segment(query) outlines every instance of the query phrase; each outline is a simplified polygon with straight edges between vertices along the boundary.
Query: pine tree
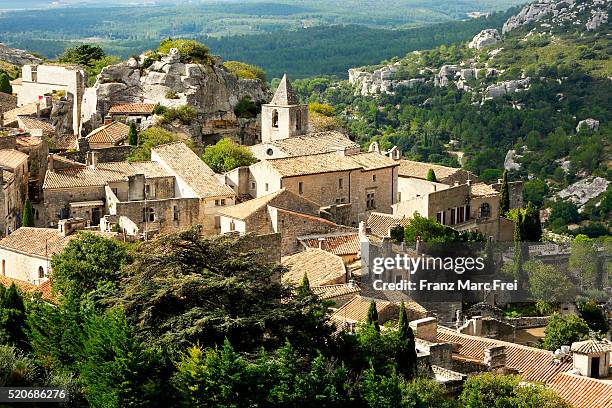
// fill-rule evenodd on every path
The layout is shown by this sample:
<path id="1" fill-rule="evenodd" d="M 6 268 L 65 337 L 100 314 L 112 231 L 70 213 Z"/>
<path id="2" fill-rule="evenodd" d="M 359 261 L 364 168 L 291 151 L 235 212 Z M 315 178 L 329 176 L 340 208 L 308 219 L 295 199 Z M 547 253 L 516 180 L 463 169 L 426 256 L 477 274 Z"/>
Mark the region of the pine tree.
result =
<path id="1" fill-rule="evenodd" d="M 26 198 L 24 205 L 24 206 L 21 225 L 23 227 L 34 227 L 34 213 L 33 208 L 29 199 L 30 198 Z"/>
<path id="2" fill-rule="evenodd" d="M 503 173 L 502 182 L 500 192 L 500 213 L 504 214 L 509 211 L 510 207 L 510 203 L 509 190 L 507 176 L 507 169 Z"/>
<path id="3" fill-rule="evenodd" d="M 397 368 L 399 373 L 403 374 L 408 379 L 412 378 L 416 375 L 417 365 L 417 355 L 415 345 L 415 339 L 414 334 L 409 324 L 407 313 L 404 302 L 402 302 L 400 307 L 397 336 L 398 342 L 396 353 Z"/>
<path id="4" fill-rule="evenodd" d="M 137 146 L 138 144 L 138 134 L 135 122 L 131 122 L 129 128 L 128 137 L 128 141 L 131 146 Z"/>
<path id="5" fill-rule="evenodd" d="M 29 345 L 25 331 L 26 327 L 26 311 L 24 302 L 21 294 L 13 282 L 4 292 L 2 299 L 0 299 L 0 343 L 13 345 L 25 350 L 29 349 Z"/>
<path id="6" fill-rule="evenodd" d="M 427 173 L 427 177 L 426 175 L 427 181 L 433 182 L 437 182 L 437 178 L 435 173 L 433 169 L 430 168 Z"/>
<path id="7" fill-rule="evenodd" d="M 12 88 L 8 75 L 5 73 L 0 73 L 0 92 L 6 93 L 8 94 L 12 94 Z"/>
<path id="8" fill-rule="evenodd" d="M 298 297 L 302 298 L 312 294 L 312 293 L 307 273 L 304 273 L 304 275 L 301 284 L 298 286 L 297 291 Z"/>
<path id="9" fill-rule="evenodd" d="M 380 331 L 378 312 L 377 313 L 376 303 L 373 299 L 370 304 L 369 309 L 367 314 L 367 318 L 366 323 L 369 325 L 373 325 L 377 331 Z"/>
<path id="10" fill-rule="evenodd" d="M 540 242 L 542 234 L 542 229 L 539 212 L 538 208 L 535 207 L 532 202 L 529 202 L 524 210 L 524 219 L 523 234 L 522 241 L 533 242 Z"/>

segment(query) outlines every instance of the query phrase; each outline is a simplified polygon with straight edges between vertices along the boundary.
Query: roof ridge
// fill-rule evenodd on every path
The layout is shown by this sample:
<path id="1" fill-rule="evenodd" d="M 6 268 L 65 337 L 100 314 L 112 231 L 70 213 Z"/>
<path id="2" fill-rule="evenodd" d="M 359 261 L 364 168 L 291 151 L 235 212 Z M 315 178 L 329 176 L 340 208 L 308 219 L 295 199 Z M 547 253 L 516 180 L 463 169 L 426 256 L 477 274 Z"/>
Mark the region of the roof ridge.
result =
<path id="1" fill-rule="evenodd" d="M 442 329 L 450 334 L 457 335 L 465 338 L 472 339 L 480 341 L 489 341 L 501 345 L 519 348 L 525 350 L 533 351 L 549 355 L 553 355 L 555 354 L 551 351 L 537 348 L 519 344 L 496 339 L 488 338 L 477 336 L 470 335 L 458 332 L 452 329 L 448 328 L 444 326 L 438 325 L 438 330 Z"/>

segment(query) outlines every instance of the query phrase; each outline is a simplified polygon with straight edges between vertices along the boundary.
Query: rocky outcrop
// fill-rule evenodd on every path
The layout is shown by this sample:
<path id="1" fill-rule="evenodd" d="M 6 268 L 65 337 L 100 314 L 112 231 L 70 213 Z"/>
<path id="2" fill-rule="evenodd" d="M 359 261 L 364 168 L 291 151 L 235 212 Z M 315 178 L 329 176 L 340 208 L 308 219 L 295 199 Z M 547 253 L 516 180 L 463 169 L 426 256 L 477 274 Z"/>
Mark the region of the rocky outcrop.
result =
<path id="1" fill-rule="evenodd" d="M 479 50 L 495 44 L 501 41 L 501 37 L 497 29 L 485 29 L 476 35 L 468 45 L 469 48 L 474 48 Z"/>
<path id="2" fill-rule="evenodd" d="M 23 50 L 11 48 L 1 43 L 0 44 L 0 61 L 4 61 L 13 65 L 20 66 L 31 64 L 38 64 L 42 62 L 42 59 L 30 54 Z"/>
<path id="3" fill-rule="evenodd" d="M 518 158 L 522 156 L 517 155 L 516 150 L 509 150 L 506 155 L 504 161 L 504 169 L 509 171 L 516 170 L 520 170 L 521 166 L 521 164 L 516 162 L 517 157 Z"/>
<path id="4" fill-rule="evenodd" d="M 581 120 L 578 124 L 576 128 L 576 132 L 578 132 L 584 127 L 587 131 L 591 132 L 596 131 L 599 129 L 600 122 L 597 120 L 592 118 L 588 118 L 584 120 Z"/>
<path id="5" fill-rule="evenodd" d="M 73 127 L 73 96 L 69 92 L 66 97 L 59 99 L 53 99 L 50 115 L 50 119 L 55 131 L 56 135 L 74 134 Z"/>
<path id="6" fill-rule="evenodd" d="M 597 197 L 606 191 L 610 183 L 611 182 L 601 177 L 596 177 L 592 179 L 584 179 L 577 182 L 558 192 L 557 196 L 562 199 L 572 201 L 579 207 L 580 207 L 587 203 L 588 201 Z"/>
<path id="7" fill-rule="evenodd" d="M 399 70 L 398 65 L 392 65 L 377 69 L 371 72 L 356 68 L 354 69 L 349 69 L 349 83 L 356 88 L 356 93 L 363 96 L 369 96 L 382 93 L 393 94 L 397 88 L 404 86 L 407 87 L 413 87 L 420 83 L 425 82 L 425 78 L 397 79 L 395 77 Z"/>
<path id="8" fill-rule="evenodd" d="M 138 61 L 134 58 L 116 65 L 105 67 L 101 72 L 93 88 L 87 90 L 83 108 L 83 121 L 99 125 L 112 105 L 123 103 L 156 103 L 168 107 L 188 105 L 196 108 L 198 115 L 195 125 L 190 126 L 189 130 L 196 141 L 206 142 L 207 138 L 218 139 L 218 133 L 241 140 L 240 129 L 245 128 L 244 124 L 240 125 L 234 111 L 235 106 L 244 98 L 249 97 L 253 102 L 267 103 L 271 97 L 269 90 L 259 80 L 239 79 L 223 67 L 221 59 L 215 57 L 210 64 L 196 64 L 182 63 L 177 49 L 171 49 L 170 53 L 146 67 L 144 55 Z"/>
<path id="9" fill-rule="evenodd" d="M 523 91 L 529 89 L 530 79 L 529 77 L 523 79 L 517 80 L 512 80 L 506 81 L 488 86 L 485 90 L 485 99 L 491 99 L 508 95 L 512 94 L 516 92 Z"/>
<path id="10" fill-rule="evenodd" d="M 503 26 L 502 33 L 505 34 L 515 29 L 535 23 L 539 23 L 542 27 L 552 29 L 562 27 L 567 25 L 573 27 L 584 27 L 584 29 L 592 31 L 607 23 L 611 0 L 589 0 L 585 1 L 569 0 L 540 0 L 532 4 L 526 6 L 516 15 L 508 19 Z"/>

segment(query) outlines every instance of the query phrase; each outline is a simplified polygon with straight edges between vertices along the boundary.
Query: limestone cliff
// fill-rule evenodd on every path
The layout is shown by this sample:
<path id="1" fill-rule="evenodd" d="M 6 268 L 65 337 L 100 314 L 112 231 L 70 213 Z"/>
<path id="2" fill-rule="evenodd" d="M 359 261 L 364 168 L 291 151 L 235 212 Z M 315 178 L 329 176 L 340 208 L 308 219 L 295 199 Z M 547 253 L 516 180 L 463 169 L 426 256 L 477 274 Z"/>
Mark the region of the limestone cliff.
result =
<path id="1" fill-rule="evenodd" d="M 8 47 L 1 43 L 0 44 L 0 60 L 9 64 L 17 66 L 22 66 L 28 64 L 37 64 L 42 62 L 42 59 L 37 57 L 22 50 Z"/>
<path id="2" fill-rule="evenodd" d="M 259 132 L 252 129 L 258 118 L 246 120 L 235 117 L 234 108 L 245 96 L 255 102 L 266 103 L 272 97 L 266 85 L 257 80 L 239 79 L 235 75 L 224 68 L 220 58 L 214 57 L 209 64 L 187 64 L 180 61 L 178 50 L 172 49 L 169 54 L 152 63 L 146 61 L 146 57 L 142 55 L 139 59 L 132 58 L 119 64 L 106 67 L 101 71 L 94 86 L 86 90 L 83 106 L 83 133 L 100 124 L 111 106 L 122 103 L 133 103 L 137 102 L 156 103 L 168 107 L 190 105 L 196 108 L 198 115 L 194 123 L 187 127 L 179 126 L 183 132 L 190 135 L 196 142 L 211 143 L 226 135 L 248 144 L 256 143 Z"/>

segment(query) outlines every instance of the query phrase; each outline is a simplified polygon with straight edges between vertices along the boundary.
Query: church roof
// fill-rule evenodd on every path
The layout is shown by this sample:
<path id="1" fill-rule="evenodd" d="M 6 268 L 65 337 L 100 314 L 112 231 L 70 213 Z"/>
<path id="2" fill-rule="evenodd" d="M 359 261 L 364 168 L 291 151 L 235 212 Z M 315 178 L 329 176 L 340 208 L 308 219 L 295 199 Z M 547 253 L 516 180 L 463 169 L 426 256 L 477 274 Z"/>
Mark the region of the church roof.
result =
<path id="1" fill-rule="evenodd" d="M 299 105 L 299 100 L 292 88 L 286 74 L 284 74 L 280 82 L 272 100 L 270 103 L 272 105 L 284 106 L 291 105 Z"/>

